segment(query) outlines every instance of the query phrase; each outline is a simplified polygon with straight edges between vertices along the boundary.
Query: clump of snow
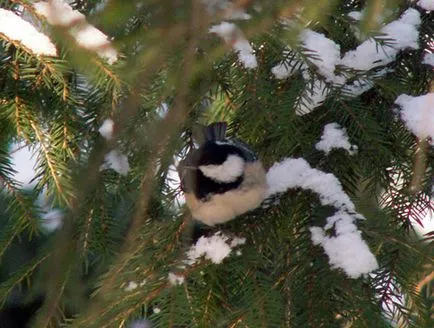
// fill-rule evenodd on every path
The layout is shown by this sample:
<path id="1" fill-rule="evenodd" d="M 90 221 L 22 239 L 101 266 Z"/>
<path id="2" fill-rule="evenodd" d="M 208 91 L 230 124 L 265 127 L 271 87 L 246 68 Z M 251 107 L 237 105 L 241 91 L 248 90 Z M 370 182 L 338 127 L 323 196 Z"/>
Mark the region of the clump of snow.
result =
<path id="1" fill-rule="evenodd" d="M 332 40 L 327 38 L 324 34 L 313 31 L 309 29 L 305 29 L 299 34 L 298 38 L 303 48 L 305 48 L 304 52 L 308 55 L 308 60 L 318 68 L 318 72 L 330 82 L 337 84 L 341 84 L 345 82 L 345 77 L 341 76 L 337 76 L 334 72 L 337 64 L 339 64 L 341 59 L 340 50 L 340 46 Z M 272 68 L 271 71 L 277 79 L 284 79 L 292 75 L 296 70 L 297 61 L 293 59 L 282 61 Z M 303 71 L 308 67 L 304 62 L 299 68 L 299 70 Z M 290 51 L 289 47 L 282 55 L 286 57 Z"/>
<path id="2" fill-rule="evenodd" d="M 180 285 L 184 283 L 185 278 L 184 276 L 180 276 L 171 272 L 170 272 L 168 276 L 169 281 L 172 285 L 177 286 L 175 285 Z"/>
<path id="3" fill-rule="evenodd" d="M 353 217 L 344 212 L 337 212 L 336 214 L 328 218 L 325 228 L 315 227 L 310 227 L 312 242 L 316 245 L 321 245 L 328 257 L 332 268 L 341 268 L 351 278 L 356 279 L 373 271 L 379 268 L 376 258 L 370 251 L 368 246 L 361 236 L 361 233 L 353 222 Z M 327 236 L 326 231 L 334 228 L 335 236 Z"/>
<path id="4" fill-rule="evenodd" d="M 112 119 L 106 119 L 98 130 L 101 135 L 102 136 L 107 140 L 111 140 L 113 136 L 114 124 L 114 123 Z"/>
<path id="5" fill-rule="evenodd" d="M 127 175 L 130 168 L 127 156 L 126 156 L 116 149 L 115 149 L 106 154 L 105 157 L 105 161 L 101 168 L 102 169 L 108 169 L 110 168 L 122 175 Z"/>
<path id="6" fill-rule="evenodd" d="M 194 264 L 199 258 L 203 256 L 207 259 L 211 260 L 214 264 L 220 264 L 231 252 L 234 247 L 241 245 L 245 243 L 245 238 L 234 237 L 231 242 L 228 242 L 230 238 L 222 233 L 223 232 L 218 231 L 213 235 L 209 237 L 202 236 L 198 240 L 195 245 L 191 246 L 187 253 L 187 258 L 186 263 L 190 265 Z"/>
<path id="7" fill-rule="evenodd" d="M 299 40 L 304 49 L 305 54 L 308 55 L 308 61 L 317 67 L 319 74 L 323 76 L 328 83 L 335 85 L 341 85 L 345 83 L 346 79 L 344 76 L 336 75 L 335 72 L 336 65 L 340 63 L 340 46 L 323 34 L 308 29 L 304 29 L 299 35 Z M 309 113 L 317 107 L 321 105 L 326 98 L 330 90 L 326 82 L 315 78 L 312 80 L 307 71 L 308 66 L 305 62 L 299 63 L 292 58 L 282 61 L 272 68 L 271 71 L 277 79 L 285 79 L 300 70 L 307 85 L 301 97 L 303 101 L 300 101 L 296 109 L 296 114 L 301 116 Z M 283 56 L 287 56 L 290 50 L 284 50 Z"/>
<path id="8" fill-rule="evenodd" d="M 138 284 L 134 281 L 129 281 L 127 285 L 124 289 L 124 291 L 129 292 L 136 289 L 138 286 Z"/>
<path id="9" fill-rule="evenodd" d="M 0 33 L 10 40 L 19 42 L 31 52 L 36 55 L 57 56 L 57 49 L 48 37 L 42 33 L 38 32 L 34 26 L 11 11 L 0 8 Z"/>
<path id="10" fill-rule="evenodd" d="M 357 152 L 357 146 L 351 144 L 345 128 L 343 128 L 336 122 L 325 125 L 323 133 L 319 142 L 315 145 L 315 149 L 323 151 L 327 154 L 333 149 L 343 148 L 348 151 L 351 156 Z"/>
<path id="11" fill-rule="evenodd" d="M 313 31 L 309 29 L 305 29 L 300 33 L 299 37 L 304 48 L 308 49 L 309 53 L 312 52 L 312 53 L 308 60 L 317 67 L 320 74 L 325 77 L 327 81 L 332 82 L 337 84 L 341 84 L 345 82 L 345 78 L 341 76 L 336 76 L 334 72 L 336 65 L 340 63 L 341 58 L 340 51 L 340 46 L 332 40 L 327 38 L 324 34 Z"/>
<path id="12" fill-rule="evenodd" d="M 429 65 L 434 67 L 434 53 L 426 53 L 424 56 L 422 63 L 425 64 Z"/>
<path id="13" fill-rule="evenodd" d="M 38 14 L 45 17 L 50 24 L 68 28 L 68 32 L 77 42 L 82 47 L 91 51 L 95 51 L 99 56 L 107 60 L 110 65 L 117 61 L 117 51 L 112 46 L 106 35 L 93 26 L 87 23 L 85 16 L 78 11 L 73 9 L 70 5 L 61 0 L 52 0 L 50 1 L 43 1 L 34 3 L 33 6 Z"/>
<path id="14" fill-rule="evenodd" d="M 434 136 L 434 93 L 430 93 L 415 97 L 404 94 L 400 95 L 394 102 L 401 107 L 400 115 L 405 124 L 410 131 L 420 139 L 431 138 L 431 144 L 433 144 Z"/>
<path id="15" fill-rule="evenodd" d="M 246 238 L 236 237 L 234 237 L 230 243 L 230 247 L 233 248 L 240 245 L 244 245 L 246 242 Z"/>
<path id="16" fill-rule="evenodd" d="M 419 35 L 418 28 L 421 22 L 420 15 L 418 11 L 410 7 L 400 18 L 384 26 L 380 31 L 385 34 L 384 39 L 393 39 L 393 43 L 379 47 L 377 43 L 371 39 L 365 41 L 354 50 L 347 52 L 341 61 L 342 65 L 358 70 L 369 70 L 375 67 L 385 65 L 395 60 L 397 53 L 402 50 L 408 48 L 415 49 L 419 49 L 418 40 Z"/>
<path id="17" fill-rule="evenodd" d="M 286 191 L 291 188 L 301 188 L 305 190 L 310 190 L 318 194 L 322 205 L 328 205 L 351 212 L 355 212 L 355 206 L 343 189 L 341 184 L 337 178 L 331 173 L 326 173 L 311 167 L 307 161 L 302 158 L 288 158 L 283 161 L 272 166 L 267 173 L 267 181 L 269 188 L 268 193 L 268 197 L 274 194 Z"/>
<path id="18" fill-rule="evenodd" d="M 366 243 L 362 240 L 361 235 L 353 221 L 364 218 L 355 212 L 355 206 L 347 194 L 343 191 L 342 186 L 338 179 L 332 174 L 323 172 L 310 166 L 304 159 L 287 158 L 281 162 L 273 165 L 267 173 L 267 182 L 269 186 L 268 196 L 285 191 L 291 188 L 299 188 L 312 191 L 319 195 L 320 201 L 322 205 L 327 205 L 334 206 L 337 210 L 336 214 L 327 219 L 327 224 L 324 228 L 316 227 L 311 227 L 312 239 L 313 243 L 322 245 L 328 257 L 333 268 L 341 268 L 351 278 L 357 278 L 362 275 L 367 274 L 376 269 L 378 265 L 374 256 L 370 251 Z M 330 237 L 326 236 L 325 231 L 333 228 L 335 229 L 336 237 Z"/>
<path id="19" fill-rule="evenodd" d="M 244 36 L 243 32 L 238 28 L 234 23 L 223 22 L 218 25 L 212 26 L 209 30 L 210 33 L 214 33 L 218 35 L 236 51 L 239 59 L 245 68 L 253 69 L 257 67 L 257 61 L 253 49 L 248 41 Z"/>
<path id="20" fill-rule="evenodd" d="M 417 4 L 422 8 L 428 11 L 433 11 L 434 9 L 434 1 L 432 0 L 419 0 Z"/>

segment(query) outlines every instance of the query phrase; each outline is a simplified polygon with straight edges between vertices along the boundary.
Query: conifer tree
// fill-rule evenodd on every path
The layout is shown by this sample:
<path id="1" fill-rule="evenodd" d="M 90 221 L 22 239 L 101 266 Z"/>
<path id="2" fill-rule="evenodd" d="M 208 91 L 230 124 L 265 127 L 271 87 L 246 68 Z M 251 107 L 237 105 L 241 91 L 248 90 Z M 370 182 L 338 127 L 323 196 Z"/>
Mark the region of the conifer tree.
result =
<path id="1" fill-rule="evenodd" d="M 327 1 L 195 0 L 190 1 L 100 0 L 51 1 L 0 0 L 0 306 L 0 327 L 232 327 L 433 327 L 433 232 L 420 236 L 414 232 L 433 208 L 434 128 L 434 1 L 331 0 Z M 261 206 L 224 224 L 209 227 L 194 220 L 185 205 L 175 166 L 195 145 L 198 126 L 218 121 L 228 122 L 228 136 L 241 139 L 255 150 L 267 171 L 268 193 Z M 25 186 L 15 178 L 14 147 L 25 147 L 35 154 L 34 181 Z"/>

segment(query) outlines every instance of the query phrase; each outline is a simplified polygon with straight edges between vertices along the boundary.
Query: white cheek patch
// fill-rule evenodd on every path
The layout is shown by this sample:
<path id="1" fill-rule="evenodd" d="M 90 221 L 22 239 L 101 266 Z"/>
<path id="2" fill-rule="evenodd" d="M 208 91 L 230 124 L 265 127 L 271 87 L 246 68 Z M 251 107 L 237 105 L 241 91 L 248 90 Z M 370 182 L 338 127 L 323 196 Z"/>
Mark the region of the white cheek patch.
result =
<path id="1" fill-rule="evenodd" d="M 219 182 L 227 183 L 235 181 L 238 178 L 243 174 L 245 164 L 244 160 L 240 157 L 236 155 L 229 155 L 224 163 L 217 165 L 203 165 L 199 166 L 199 168 L 203 174 L 207 177 Z"/>

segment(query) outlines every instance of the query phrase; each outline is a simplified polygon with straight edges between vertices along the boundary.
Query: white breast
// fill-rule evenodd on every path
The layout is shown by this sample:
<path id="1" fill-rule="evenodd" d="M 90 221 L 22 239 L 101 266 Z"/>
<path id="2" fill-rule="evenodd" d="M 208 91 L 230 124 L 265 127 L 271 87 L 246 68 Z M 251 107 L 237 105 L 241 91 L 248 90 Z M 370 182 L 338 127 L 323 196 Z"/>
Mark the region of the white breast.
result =
<path id="1" fill-rule="evenodd" d="M 187 204 L 191 211 L 193 217 L 210 226 L 226 222 L 259 206 L 265 197 L 267 186 L 265 176 L 265 171 L 259 161 L 255 163 L 246 163 L 246 167 L 244 173 L 244 181 L 238 189 L 226 192 L 222 194 L 215 194 L 208 201 L 204 202 L 200 201 L 192 194 L 185 194 Z"/>

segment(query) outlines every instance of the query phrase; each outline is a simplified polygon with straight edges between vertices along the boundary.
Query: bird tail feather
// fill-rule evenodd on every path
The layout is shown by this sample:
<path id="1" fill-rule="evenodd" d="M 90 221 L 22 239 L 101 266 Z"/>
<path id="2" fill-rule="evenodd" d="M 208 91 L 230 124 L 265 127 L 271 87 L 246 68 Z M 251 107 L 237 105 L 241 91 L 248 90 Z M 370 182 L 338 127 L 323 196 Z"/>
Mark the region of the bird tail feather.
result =
<path id="1" fill-rule="evenodd" d="M 225 139 L 227 127 L 227 123 L 225 122 L 216 122 L 211 124 L 204 128 L 204 133 L 205 141 L 220 141 Z"/>

